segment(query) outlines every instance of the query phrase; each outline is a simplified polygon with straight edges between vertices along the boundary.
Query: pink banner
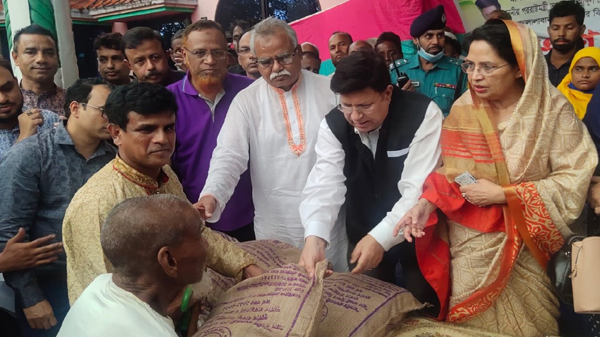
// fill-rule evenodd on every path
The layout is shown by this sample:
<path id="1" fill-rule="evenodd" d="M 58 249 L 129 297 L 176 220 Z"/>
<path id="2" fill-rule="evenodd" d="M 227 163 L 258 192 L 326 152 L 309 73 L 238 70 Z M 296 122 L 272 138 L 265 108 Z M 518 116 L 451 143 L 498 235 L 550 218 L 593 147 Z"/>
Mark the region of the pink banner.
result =
<path id="1" fill-rule="evenodd" d="M 459 13 L 453 0 L 350 0 L 339 5 L 294 22 L 290 24 L 296 31 L 300 43 L 311 42 L 319 48 L 322 60 L 329 59 L 328 46 L 328 40 L 332 32 L 340 30 L 350 33 L 354 40 L 365 39 L 376 37 L 384 31 L 391 31 L 399 35 L 402 40 L 412 39 L 409 33 L 412 21 L 423 12 L 440 4 L 444 5 L 447 19 L 447 25 L 455 32 L 461 34 L 465 32 Z"/>

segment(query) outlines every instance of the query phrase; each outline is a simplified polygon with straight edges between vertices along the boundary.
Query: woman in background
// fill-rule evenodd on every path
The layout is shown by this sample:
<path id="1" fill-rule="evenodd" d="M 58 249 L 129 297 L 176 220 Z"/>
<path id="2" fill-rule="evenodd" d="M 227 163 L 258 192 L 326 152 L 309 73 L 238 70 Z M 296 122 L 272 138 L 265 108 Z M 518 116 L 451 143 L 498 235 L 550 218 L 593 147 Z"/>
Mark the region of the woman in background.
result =
<path id="1" fill-rule="evenodd" d="M 563 93 L 572 104 L 579 119 L 583 119 L 586 113 L 587 106 L 590 101 L 594 90 L 600 82 L 600 48 L 594 47 L 588 47 L 581 50 L 575 54 L 568 73 L 557 88 Z"/>

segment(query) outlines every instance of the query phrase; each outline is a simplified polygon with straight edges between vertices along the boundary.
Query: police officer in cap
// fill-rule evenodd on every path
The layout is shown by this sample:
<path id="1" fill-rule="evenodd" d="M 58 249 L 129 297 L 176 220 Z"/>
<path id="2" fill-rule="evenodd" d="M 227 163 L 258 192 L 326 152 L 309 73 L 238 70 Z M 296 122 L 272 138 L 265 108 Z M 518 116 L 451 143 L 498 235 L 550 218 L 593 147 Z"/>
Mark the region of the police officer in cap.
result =
<path id="1" fill-rule="evenodd" d="M 443 6 L 439 5 L 435 8 L 425 12 L 414 20 L 409 31 L 419 51 L 412 58 L 398 60 L 390 65 L 392 83 L 397 84 L 399 75 L 406 74 L 413 84 L 416 91 L 430 97 L 439 107 L 446 117 L 449 113 L 453 102 L 465 92 L 467 87 L 467 79 L 460 67 L 461 60 L 449 57 L 444 55 L 445 37 L 444 27 L 446 23 L 446 19 Z"/>

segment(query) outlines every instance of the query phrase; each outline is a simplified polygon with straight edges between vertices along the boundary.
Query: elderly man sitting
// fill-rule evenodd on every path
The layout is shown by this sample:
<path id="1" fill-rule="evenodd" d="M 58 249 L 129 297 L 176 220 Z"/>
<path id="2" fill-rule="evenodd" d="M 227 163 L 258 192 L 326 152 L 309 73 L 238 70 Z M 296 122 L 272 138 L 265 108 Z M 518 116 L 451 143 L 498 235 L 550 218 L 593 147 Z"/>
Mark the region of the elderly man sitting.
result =
<path id="1" fill-rule="evenodd" d="M 110 212 L 101 230 L 101 244 L 103 252 L 114 268 L 114 274 L 101 274 L 88 286 L 70 310 L 63 324 L 58 336 L 108 336 L 112 337 L 127 336 L 177 336 L 173 322 L 168 316 L 167 310 L 172 302 L 176 304 L 177 299 L 187 285 L 201 281 L 205 268 L 207 243 L 201 236 L 204 226 L 197 211 L 184 199 L 166 194 L 134 198 L 123 201 Z"/>

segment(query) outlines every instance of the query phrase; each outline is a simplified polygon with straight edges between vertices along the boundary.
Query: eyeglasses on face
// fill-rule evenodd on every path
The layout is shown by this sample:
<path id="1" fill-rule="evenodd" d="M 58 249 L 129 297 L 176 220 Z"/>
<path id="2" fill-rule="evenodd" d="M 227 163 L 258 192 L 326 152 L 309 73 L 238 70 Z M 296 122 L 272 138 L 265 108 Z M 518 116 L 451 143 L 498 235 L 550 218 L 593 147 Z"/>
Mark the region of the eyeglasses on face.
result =
<path id="1" fill-rule="evenodd" d="M 341 111 L 346 115 L 350 115 L 355 111 L 360 114 L 364 115 L 368 115 L 372 113 L 374 111 L 375 103 L 358 105 L 350 105 L 343 103 L 341 103 L 337 105 L 337 109 Z"/>
<path id="2" fill-rule="evenodd" d="M 487 64 L 483 64 L 479 66 L 477 66 L 472 62 L 463 62 L 460 66 L 463 72 L 467 74 L 471 74 L 474 73 L 476 68 L 478 68 L 482 75 L 490 75 L 496 70 L 504 67 L 509 65 L 510 64 L 506 64 L 499 66 L 492 66 Z"/>
<path id="3" fill-rule="evenodd" d="M 101 112 L 103 118 L 105 118 L 107 117 L 105 113 L 105 108 L 103 107 L 99 107 L 88 103 L 78 102 L 80 104 L 86 109 L 87 106 L 94 108 Z"/>
<path id="4" fill-rule="evenodd" d="M 222 60 L 226 58 L 227 58 L 227 51 L 222 49 L 217 49 L 208 51 L 208 50 L 201 49 L 192 51 L 186 48 L 184 48 L 186 51 L 192 55 L 197 59 L 202 60 L 207 58 L 209 54 L 211 55 L 213 59 L 218 60 Z"/>
<path id="5" fill-rule="evenodd" d="M 293 53 L 285 53 L 281 55 L 275 57 L 269 58 L 258 58 L 257 60 L 257 64 L 261 67 L 266 69 L 272 67 L 274 63 L 274 61 L 276 61 L 281 65 L 288 65 L 292 63 L 293 63 L 296 52 L 291 52 Z"/>

